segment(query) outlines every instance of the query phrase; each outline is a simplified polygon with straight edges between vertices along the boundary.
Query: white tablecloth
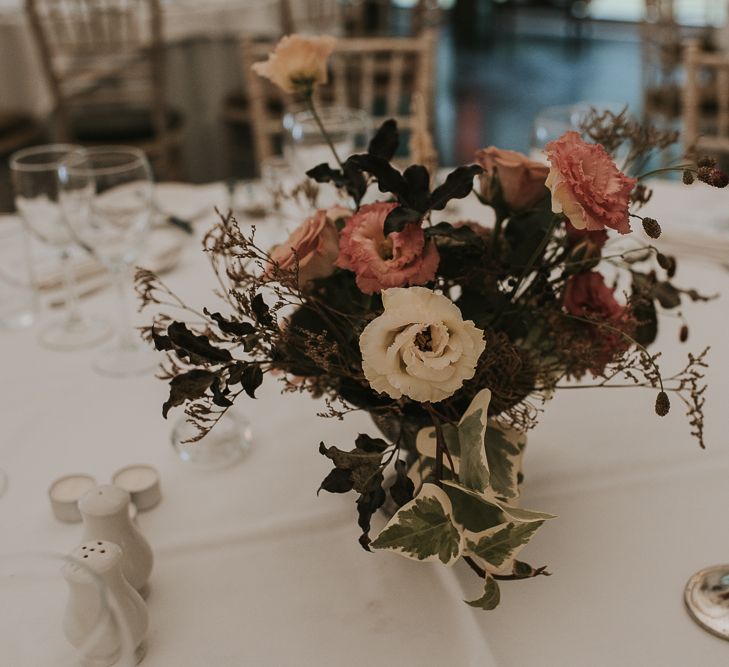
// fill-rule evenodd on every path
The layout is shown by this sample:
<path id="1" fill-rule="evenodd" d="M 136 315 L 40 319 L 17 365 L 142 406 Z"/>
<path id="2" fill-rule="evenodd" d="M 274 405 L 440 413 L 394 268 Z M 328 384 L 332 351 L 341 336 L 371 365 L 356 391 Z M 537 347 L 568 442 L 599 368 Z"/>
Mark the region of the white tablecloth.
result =
<path id="1" fill-rule="evenodd" d="M 196 37 L 217 38 L 250 34 L 261 35 L 278 34 L 280 21 L 278 0 L 167 0 L 162 3 L 164 15 L 163 29 L 166 42 L 173 43 Z M 52 99 L 33 37 L 23 7 L 23 0 L 0 0 L 0 110 L 20 110 L 39 115 L 47 113 L 52 107 Z"/>
<path id="2" fill-rule="evenodd" d="M 353 497 L 314 493 L 329 465 L 316 451 L 319 441 L 347 446 L 358 431 L 375 432 L 365 415 L 354 415 L 341 422 L 316 418 L 318 404 L 305 396 L 280 396 L 275 382 L 264 384 L 260 399 L 239 405 L 253 424 L 256 443 L 249 456 L 236 467 L 204 473 L 177 460 L 168 441 L 171 427 L 159 414 L 167 386 L 150 377 L 119 380 L 100 377 L 90 369 L 90 352 L 57 353 L 41 350 L 28 333 L 0 334 L 3 352 L 0 464 L 9 473 L 10 485 L 0 501 L 1 555 L 18 547 L 68 552 L 79 538 L 79 526 L 58 524 L 51 516 L 45 492 L 54 476 L 84 470 L 105 481 L 120 466 L 134 462 L 150 462 L 161 470 L 164 501 L 139 519 L 156 553 L 149 607 L 152 621 L 146 667 L 217 665 L 494 665 L 519 667 L 725 665 L 729 645 L 699 630 L 682 610 L 682 588 L 690 573 L 704 565 L 729 561 L 729 536 L 725 528 L 728 464 L 726 399 L 729 395 L 726 297 L 710 303 L 683 308 L 692 326 L 688 344 L 678 345 L 676 320 L 666 321 L 659 341 L 664 369 L 679 369 L 687 352 L 712 345 L 707 420 L 707 451 L 701 452 L 692 440 L 677 400 L 670 415 L 660 420 L 653 412 L 654 392 L 639 390 L 564 390 L 547 406 L 538 428 L 530 434 L 523 504 L 560 515 L 543 527 L 523 555 L 535 565 L 548 564 L 552 577 L 503 584 L 501 607 L 488 613 L 471 610 L 460 599 L 478 594 L 479 583 L 467 567 L 445 568 L 413 563 L 391 554 L 367 554 L 358 546 Z M 662 186 L 649 210 L 666 224 L 723 215 L 729 194 L 703 187 Z M 200 252 L 192 245 L 182 266 L 167 281 L 195 304 L 209 303 L 212 281 Z M 729 289 L 729 274 L 722 268 L 693 260 L 680 264 L 677 282 L 709 292 Z M 86 310 L 114 313 L 111 292 L 86 301 Z M 0 605 L 0 624 L 12 623 L 13 611 Z M 221 190 L 199 189 L 201 200 Z"/>

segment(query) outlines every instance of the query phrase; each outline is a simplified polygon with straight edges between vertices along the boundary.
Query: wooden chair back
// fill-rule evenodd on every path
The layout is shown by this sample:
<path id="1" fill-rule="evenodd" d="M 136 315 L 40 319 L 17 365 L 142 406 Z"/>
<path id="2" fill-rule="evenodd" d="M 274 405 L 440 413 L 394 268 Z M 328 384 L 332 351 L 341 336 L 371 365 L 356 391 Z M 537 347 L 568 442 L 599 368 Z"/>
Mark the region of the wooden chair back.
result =
<path id="1" fill-rule="evenodd" d="M 344 7 L 340 0 L 280 0 L 280 19 L 282 34 L 291 34 L 295 33 L 308 34 L 331 34 L 337 36 L 344 34 Z"/>
<path id="2" fill-rule="evenodd" d="M 26 9 L 45 72 L 54 99 L 61 140 L 73 140 L 72 109 L 80 107 L 87 111 L 96 107 L 135 107 L 147 109 L 151 115 L 154 139 L 141 146 L 166 165 L 168 148 L 179 139 L 168 126 L 166 97 L 164 93 L 165 69 L 161 0 L 25 0 Z"/>
<path id="3" fill-rule="evenodd" d="M 435 43 L 434 32 L 427 30 L 417 37 L 353 38 L 339 40 L 330 60 L 329 82 L 317 88 L 315 97 L 318 104 L 327 104 L 364 110 L 371 116 L 375 127 L 388 118 L 396 119 L 406 141 L 413 131 L 428 131 L 421 125 L 430 123 L 433 93 L 433 67 Z M 251 64 L 267 57 L 275 44 L 244 40 L 241 46 L 245 81 L 250 98 L 251 110 L 250 118 L 257 162 L 275 154 L 277 138 L 282 134 L 282 119 L 280 114 L 271 114 L 271 100 L 277 97 L 285 109 L 294 110 L 294 102 L 252 71 Z M 413 102 L 420 99 L 419 106 Z"/>
<path id="4" fill-rule="evenodd" d="M 688 41 L 685 47 L 684 54 L 685 82 L 683 90 L 683 140 L 684 148 L 690 151 L 717 153 L 729 153 L 729 54 L 703 50 L 698 41 Z"/>

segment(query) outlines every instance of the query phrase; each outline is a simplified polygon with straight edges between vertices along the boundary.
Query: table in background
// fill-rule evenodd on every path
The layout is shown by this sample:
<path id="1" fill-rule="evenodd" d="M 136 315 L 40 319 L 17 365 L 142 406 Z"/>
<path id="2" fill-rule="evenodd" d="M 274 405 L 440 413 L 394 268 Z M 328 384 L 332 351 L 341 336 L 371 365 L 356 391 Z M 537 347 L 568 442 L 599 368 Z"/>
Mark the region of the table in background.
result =
<path id="1" fill-rule="evenodd" d="M 265 382 L 259 399 L 239 405 L 253 424 L 256 446 L 240 465 L 216 472 L 202 472 L 177 461 L 168 440 L 172 425 L 159 415 L 168 387 L 151 377 L 122 380 L 99 377 L 90 370 L 90 353 L 53 353 L 40 349 L 28 333 L 3 334 L 0 464 L 9 474 L 10 486 L 0 501 L 1 554 L 22 548 L 69 551 L 78 541 L 80 528 L 54 522 L 45 495 L 51 479 L 66 472 L 87 471 L 103 482 L 124 463 L 151 462 L 161 470 L 164 501 L 139 520 L 157 555 L 149 601 L 151 629 L 145 666 L 359 666 L 378 664 L 531 667 L 726 665 L 729 646 L 697 628 L 682 609 L 682 588 L 690 573 L 707 564 L 729 561 L 729 536 L 725 528 L 729 464 L 727 400 L 729 396 L 726 296 L 715 301 L 683 307 L 692 327 L 688 344 L 678 344 L 678 321 L 666 319 L 658 342 L 664 370 L 679 369 L 687 353 L 711 345 L 707 410 L 707 452 L 698 451 L 678 402 L 663 420 L 653 414 L 654 391 L 563 391 L 547 406 L 539 426 L 529 436 L 523 504 L 560 515 L 541 529 L 522 557 L 536 565 L 548 564 L 552 577 L 503 584 L 501 607 L 490 613 L 475 611 L 460 601 L 478 595 L 479 583 L 467 567 L 446 568 L 414 563 L 389 553 L 367 554 L 358 546 L 354 497 L 314 493 L 330 466 L 316 451 L 320 440 L 346 448 L 358 431 L 376 432 L 365 415 L 351 415 L 343 422 L 316 418 L 318 403 L 298 394 L 281 396 L 275 381 Z M 729 220 L 726 191 L 661 184 L 645 211 L 665 224 Z M 213 279 L 196 244 L 190 244 L 183 264 L 166 281 L 194 305 L 210 304 Z M 700 260 L 680 261 L 676 282 L 706 292 L 729 291 L 729 272 Z M 85 309 L 113 313 L 113 294 L 104 293 L 84 303 Z M 484 216 L 469 199 L 460 218 Z M 8 623 L 13 610 L 0 608 L 0 623 Z M 225 206 L 220 189 L 213 203 Z"/>

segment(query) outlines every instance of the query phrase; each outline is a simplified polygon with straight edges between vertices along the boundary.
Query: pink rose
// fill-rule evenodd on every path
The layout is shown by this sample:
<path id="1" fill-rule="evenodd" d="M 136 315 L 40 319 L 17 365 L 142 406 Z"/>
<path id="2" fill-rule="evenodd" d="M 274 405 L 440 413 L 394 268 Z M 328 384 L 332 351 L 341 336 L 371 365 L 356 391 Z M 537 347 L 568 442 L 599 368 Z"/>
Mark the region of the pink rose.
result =
<path id="1" fill-rule="evenodd" d="M 476 152 L 476 161 L 486 170 L 480 177 L 482 196 L 489 202 L 491 198 L 491 184 L 495 172 L 497 175 L 503 198 L 509 207 L 514 210 L 523 210 L 535 206 L 546 194 L 546 181 L 549 171 L 547 166 L 531 160 L 526 156 L 520 153 L 491 146 Z"/>
<path id="2" fill-rule="evenodd" d="M 636 179 L 625 176 L 617 167 L 602 145 L 585 143 L 577 132 L 571 131 L 546 146 L 545 150 L 551 166 L 546 184 L 552 192 L 552 210 L 556 213 L 564 213 L 576 229 L 594 231 L 612 228 L 623 234 L 630 233 L 629 216 L 630 193 L 637 183 Z"/>
<path id="3" fill-rule="evenodd" d="M 384 234 L 384 223 L 388 213 L 396 207 L 395 203 L 378 202 L 370 205 L 362 206 L 359 211 L 350 217 L 341 233 L 339 256 L 336 263 L 338 267 L 354 271 L 357 285 L 364 294 L 373 294 L 383 289 L 411 285 L 422 285 L 434 279 L 440 257 L 434 244 L 426 241 L 423 229 L 415 224 L 409 224 L 400 232 L 394 232 L 386 238 Z"/>
<path id="4" fill-rule="evenodd" d="M 625 308 L 616 301 L 613 291 L 605 283 L 603 276 L 597 272 L 591 271 L 573 275 L 568 279 L 565 287 L 563 300 L 564 306 L 568 313 L 578 316 L 601 320 L 610 321 L 618 319 L 623 315 Z"/>
<path id="5" fill-rule="evenodd" d="M 296 34 L 283 37 L 265 62 L 256 63 L 252 65 L 252 69 L 259 75 L 269 79 L 287 93 L 293 93 L 298 92 L 308 94 L 316 84 L 327 82 L 327 61 L 336 44 L 336 39 L 330 36 L 304 36 Z"/>
<path id="6" fill-rule="evenodd" d="M 284 270 L 294 270 L 298 258 L 299 276 L 300 287 L 313 279 L 327 277 L 333 273 L 339 252 L 338 233 L 335 223 L 337 219 L 351 215 L 350 211 L 339 206 L 326 210 L 319 210 L 294 230 L 285 242 L 275 247 L 271 253 L 271 259 Z"/>

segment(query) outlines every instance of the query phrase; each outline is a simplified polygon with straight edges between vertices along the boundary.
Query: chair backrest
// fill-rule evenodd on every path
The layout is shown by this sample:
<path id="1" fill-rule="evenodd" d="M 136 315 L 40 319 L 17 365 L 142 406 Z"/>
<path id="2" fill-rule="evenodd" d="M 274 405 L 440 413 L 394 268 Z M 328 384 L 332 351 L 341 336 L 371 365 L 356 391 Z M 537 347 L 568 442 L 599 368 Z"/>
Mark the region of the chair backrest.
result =
<path id="1" fill-rule="evenodd" d="M 318 103 L 365 110 L 371 116 L 376 127 L 387 118 L 395 118 L 405 137 L 415 130 L 428 130 L 421 127 L 424 121 L 430 122 L 433 91 L 433 66 L 435 39 L 433 32 L 427 29 L 419 37 L 353 38 L 339 40 L 330 59 L 328 84 L 317 88 L 315 96 Z M 276 138 L 282 134 L 281 115 L 275 113 L 271 100 L 278 99 L 285 108 L 291 109 L 293 101 L 253 72 L 250 67 L 254 62 L 265 59 L 273 47 L 273 43 L 258 43 L 244 40 L 242 47 L 243 66 L 251 107 L 250 121 L 252 128 L 256 157 L 258 162 L 275 153 Z M 414 99 L 420 99 L 419 108 L 415 108 Z"/>
<path id="2" fill-rule="evenodd" d="M 164 129 L 164 68 L 161 9 L 159 0 L 26 0 L 26 8 L 64 133 L 69 134 L 68 108 L 73 105 L 136 103 L 150 106 L 160 131 Z"/>
<path id="3" fill-rule="evenodd" d="M 338 36 L 344 33 L 344 7 L 340 0 L 280 0 L 280 18 L 282 33 L 287 34 L 299 33 L 304 34 L 320 34 L 324 33 Z"/>
<path id="4" fill-rule="evenodd" d="M 647 0 L 645 18 L 640 25 L 641 63 L 641 72 L 644 114 L 659 114 L 671 118 L 677 117 L 680 112 L 680 84 L 682 29 L 675 19 L 673 0 Z"/>
<path id="5" fill-rule="evenodd" d="M 683 142 L 686 150 L 729 153 L 729 54 L 702 50 L 699 41 L 688 41 L 684 51 L 685 81 L 683 92 Z"/>

